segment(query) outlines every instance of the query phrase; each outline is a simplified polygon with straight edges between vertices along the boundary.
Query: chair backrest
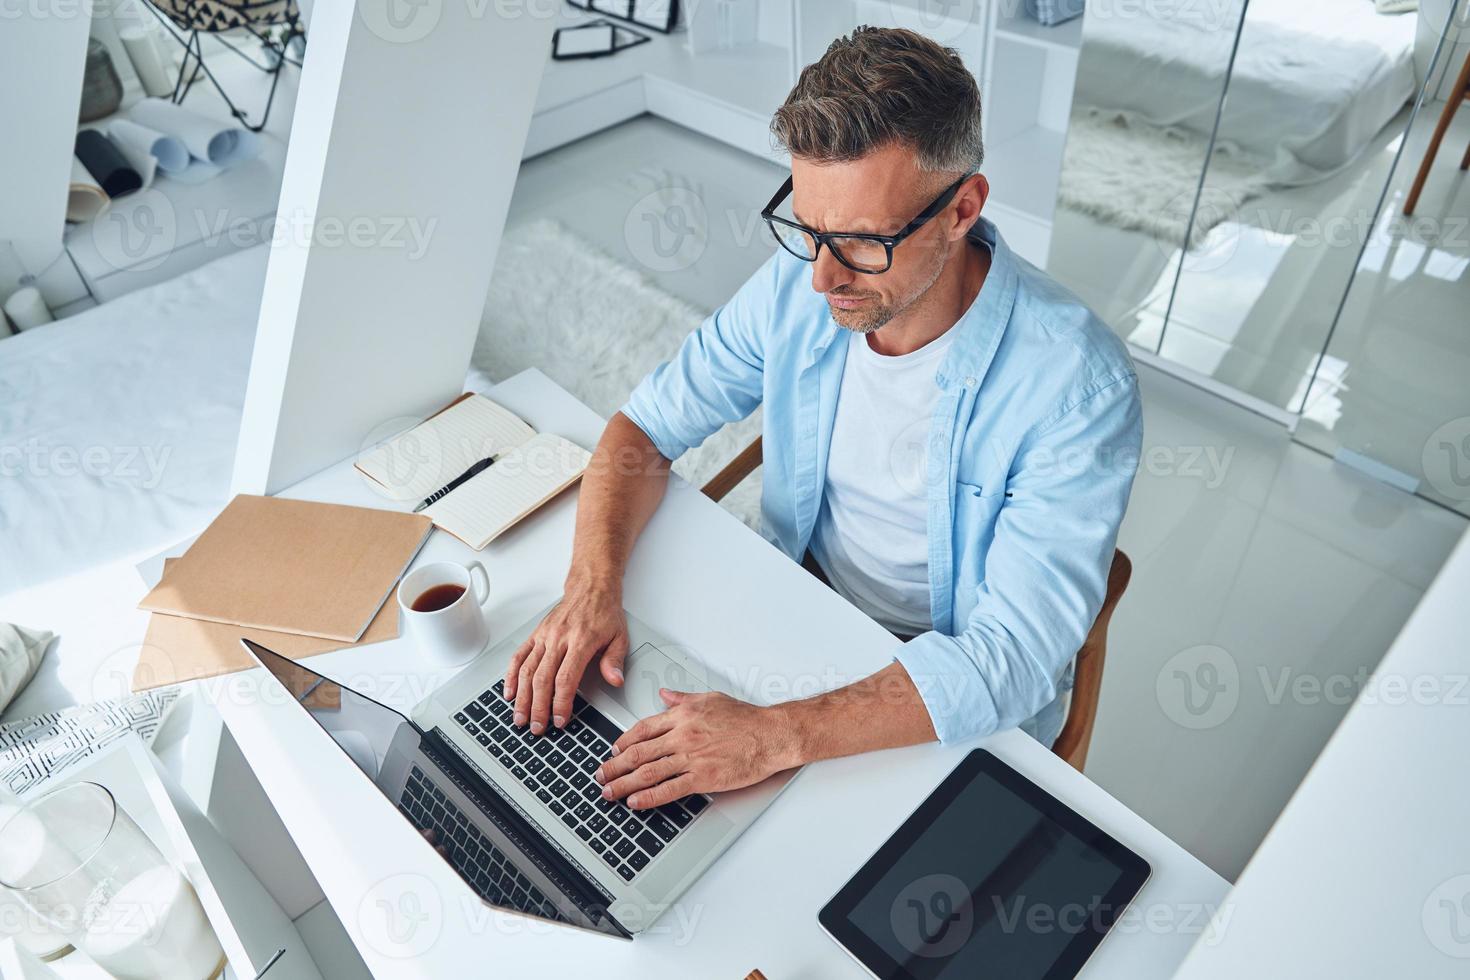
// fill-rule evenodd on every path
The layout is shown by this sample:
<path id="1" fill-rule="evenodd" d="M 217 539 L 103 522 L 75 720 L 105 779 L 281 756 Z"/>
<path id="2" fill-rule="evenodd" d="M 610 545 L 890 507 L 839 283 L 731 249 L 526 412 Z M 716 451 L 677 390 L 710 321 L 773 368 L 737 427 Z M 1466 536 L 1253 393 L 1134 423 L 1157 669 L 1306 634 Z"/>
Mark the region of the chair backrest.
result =
<path id="1" fill-rule="evenodd" d="M 1076 658 L 1074 685 L 1067 720 L 1053 747 L 1053 752 L 1080 771 L 1084 768 L 1097 715 L 1110 619 L 1131 578 L 1131 560 L 1120 550 L 1116 550 L 1109 572 L 1104 602 Z M 761 464 L 762 441 L 758 438 L 702 488 L 705 494 L 718 501 Z"/>
<path id="2" fill-rule="evenodd" d="M 757 436 L 753 442 L 743 450 L 717 474 L 701 488 L 702 492 L 716 502 L 720 501 L 762 463 L 762 437 Z"/>
<path id="3" fill-rule="evenodd" d="M 206 33 L 218 33 L 242 28 L 263 27 L 291 22 L 300 15 L 295 0 L 149 0 L 156 9 L 185 31 L 197 30 Z"/>
<path id="4" fill-rule="evenodd" d="M 1074 686 L 1068 715 L 1062 730 L 1053 746 L 1053 752 L 1080 772 L 1084 768 L 1097 715 L 1106 652 L 1108 627 L 1112 614 L 1129 583 L 1132 570 L 1131 561 L 1123 551 L 1116 550 L 1109 572 L 1104 602 L 1076 658 Z"/>

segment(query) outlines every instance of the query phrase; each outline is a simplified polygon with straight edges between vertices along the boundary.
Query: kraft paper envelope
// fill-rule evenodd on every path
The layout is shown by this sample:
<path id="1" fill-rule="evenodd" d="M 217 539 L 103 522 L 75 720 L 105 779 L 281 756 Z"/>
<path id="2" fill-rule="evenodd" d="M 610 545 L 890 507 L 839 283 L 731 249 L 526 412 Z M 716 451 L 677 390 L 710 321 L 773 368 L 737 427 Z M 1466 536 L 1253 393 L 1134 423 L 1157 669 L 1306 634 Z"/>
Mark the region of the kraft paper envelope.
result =
<path id="1" fill-rule="evenodd" d="M 132 680 L 133 692 L 251 669 L 257 665 L 238 640 L 244 637 L 290 659 L 300 659 L 351 646 L 369 644 L 395 638 L 400 634 L 396 589 L 356 644 L 309 636 L 243 627 L 157 613 L 150 616 L 146 636 Z M 180 559 L 168 559 L 165 563 L 165 575 L 169 574 Z"/>
<path id="2" fill-rule="evenodd" d="M 400 512 L 251 495 L 237 495 L 138 605 L 151 612 L 353 643 L 361 637 L 432 530 L 429 517 Z"/>

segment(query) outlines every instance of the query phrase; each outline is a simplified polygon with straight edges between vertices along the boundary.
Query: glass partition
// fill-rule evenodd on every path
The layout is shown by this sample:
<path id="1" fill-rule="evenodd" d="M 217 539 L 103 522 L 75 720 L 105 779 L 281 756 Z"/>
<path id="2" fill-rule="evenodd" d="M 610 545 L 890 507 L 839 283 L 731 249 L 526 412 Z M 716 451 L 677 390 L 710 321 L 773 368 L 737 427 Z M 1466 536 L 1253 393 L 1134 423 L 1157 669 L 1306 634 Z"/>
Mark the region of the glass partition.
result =
<path id="1" fill-rule="evenodd" d="M 1166 322 L 1158 352 L 1164 359 L 1284 412 L 1297 412 L 1353 272 L 1362 241 L 1373 230 L 1383 187 L 1399 150 L 1418 89 L 1414 56 L 1419 17 L 1413 13 L 1385 13 L 1372 3 L 1344 3 L 1339 0 L 1250 0 L 1192 227 L 1173 296 L 1161 313 Z"/>
<path id="2" fill-rule="evenodd" d="M 1156 353 L 1163 337 L 1165 315 L 1174 284 L 1234 51 L 1245 0 L 1192 3 L 1129 3 L 1104 0 L 1089 3 L 1084 19 L 1074 93 L 1047 267 L 1050 274 L 1077 294 L 1138 349 Z"/>
<path id="3" fill-rule="evenodd" d="M 1380 202 L 1363 232 L 1349 287 L 1331 313 L 1329 336 L 1300 391 L 1297 439 L 1377 477 L 1470 516 L 1470 183 L 1463 165 L 1470 162 L 1470 107 L 1461 108 L 1470 79 L 1470 4 L 1426 1 L 1422 14 L 1444 17 L 1420 44 L 1426 79 L 1422 101 L 1411 125 L 1396 143 Z"/>
<path id="4" fill-rule="evenodd" d="M 1096 0 L 1087 9 L 1048 269 L 1109 322 L 1143 358 L 1290 425 L 1300 441 L 1381 479 L 1470 515 L 1470 176 L 1470 108 L 1456 114 L 1470 91 L 1470 0 L 1424 0 L 1417 4 L 1342 0 L 1244 0 L 1143 4 Z"/>

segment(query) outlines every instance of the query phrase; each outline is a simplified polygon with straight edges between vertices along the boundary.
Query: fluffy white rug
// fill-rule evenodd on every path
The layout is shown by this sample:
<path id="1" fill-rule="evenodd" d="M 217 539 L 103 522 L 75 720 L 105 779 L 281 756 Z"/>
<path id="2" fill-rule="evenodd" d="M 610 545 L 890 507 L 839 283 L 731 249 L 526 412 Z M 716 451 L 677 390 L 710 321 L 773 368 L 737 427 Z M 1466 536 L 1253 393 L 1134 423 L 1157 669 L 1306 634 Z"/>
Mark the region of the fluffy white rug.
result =
<path id="1" fill-rule="evenodd" d="M 1182 243 L 1208 142 L 1206 136 L 1176 127 L 1160 127 L 1116 111 L 1080 106 L 1072 114 L 1057 199 L 1063 205 L 1124 229 L 1143 231 L 1167 243 Z M 1190 249 L 1199 245 L 1215 225 L 1236 217 L 1242 205 L 1272 186 L 1265 172 L 1270 163 L 1225 142 L 1217 142 L 1190 238 Z"/>
<path id="2" fill-rule="evenodd" d="M 555 222 L 541 220 L 509 229 L 500 247 L 472 364 L 498 382 L 528 367 L 537 367 L 600 414 L 610 415 L 623 405 L 632 389 L 658 364 L 668 359 L 706 314 L 654 286 L 635 270 L 618 262 Z M 759 411 L 752 417 L 724 428 L 675 464 L 675 472 L 700 487 L 760 433 Z M 759 528 L 759 469 L 726 497 L 723 504 L 750 526 Z"/>

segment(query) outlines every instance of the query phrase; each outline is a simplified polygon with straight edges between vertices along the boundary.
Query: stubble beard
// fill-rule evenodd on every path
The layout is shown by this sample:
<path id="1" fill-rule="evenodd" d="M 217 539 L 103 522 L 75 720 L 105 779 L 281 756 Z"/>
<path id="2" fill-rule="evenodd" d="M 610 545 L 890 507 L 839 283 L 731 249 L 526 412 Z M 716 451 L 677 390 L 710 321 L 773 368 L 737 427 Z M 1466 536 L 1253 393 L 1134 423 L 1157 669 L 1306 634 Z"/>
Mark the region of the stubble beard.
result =
<path id="1" fill-rule="evenodd" d="M 910 296 L 902 302 L 885 305 L 873 305 L 860 309 L 840 309 L 829 304 L 829 310 L 834 321 L 841 327 L 861 335 L 868 335 L 877 331 L 900 314 L 905 312 L 921 301 L 937 281 L 944 269 L 948 258 L 949 249 L 947 241 L 941 255 L 935 263 L 927 280 Z M 854 294 L 860 296 L 862 292 Z"/>

